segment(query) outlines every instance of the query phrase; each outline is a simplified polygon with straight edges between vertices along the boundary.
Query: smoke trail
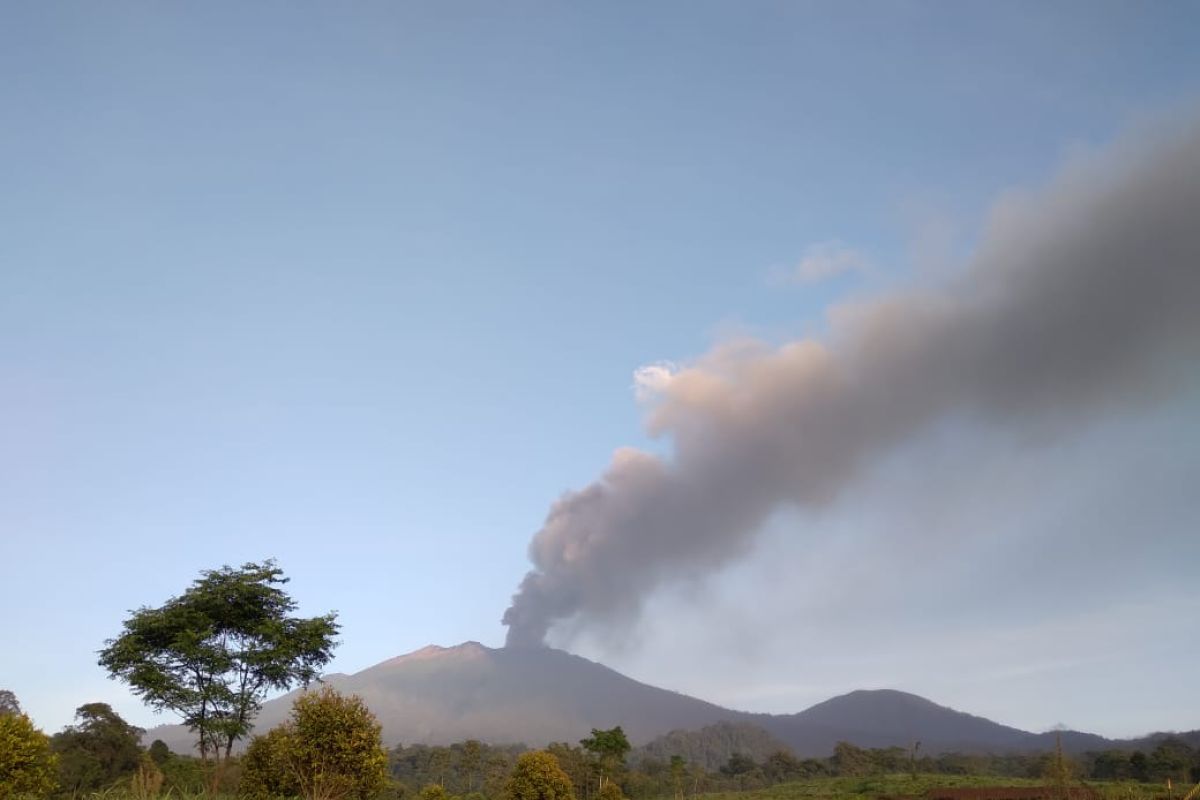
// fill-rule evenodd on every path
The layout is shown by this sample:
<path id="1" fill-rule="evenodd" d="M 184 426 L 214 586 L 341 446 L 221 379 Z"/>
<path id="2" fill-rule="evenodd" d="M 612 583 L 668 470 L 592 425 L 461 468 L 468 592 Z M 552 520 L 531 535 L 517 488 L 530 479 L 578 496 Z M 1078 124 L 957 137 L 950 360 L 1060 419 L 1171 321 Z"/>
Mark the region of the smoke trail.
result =
<path id="1" fill-rule="evenodd" d="M 802 340 L 775 348 L 752 341 L 720 346 L 686 368 L 652 367 L 638 371 L 639 393 L 649 400 L 649 431 L 673 442 L 669 461 L 634 449 L 620 449 L 599 480 L 558 500 L 529 546 L 532 564 L 504 617 L 510 646 L 538 646 L 554 622 L 571 619 L 586 623 L 634 615 L 650 592 L 667 580 L 711 571 L 746 551 L 769 514 L 783 504 L 815 506 L 831 502 L 876 457 L 939 419 L 960 414 L 1018 430 L 1051 416 L 1080 422 L 1116 406 L 1136 402 L 1195 374 L 1200 360 L 1200 128 L 1194 126 L 1171 140 L 1112 153 L 1103 162 L 1067 172 L 1039 195 L 1007 200 L 995 208 L 981 245 L 963 275 L 942 291 L 911 291 L 833 310 L 829 341 Z"/>

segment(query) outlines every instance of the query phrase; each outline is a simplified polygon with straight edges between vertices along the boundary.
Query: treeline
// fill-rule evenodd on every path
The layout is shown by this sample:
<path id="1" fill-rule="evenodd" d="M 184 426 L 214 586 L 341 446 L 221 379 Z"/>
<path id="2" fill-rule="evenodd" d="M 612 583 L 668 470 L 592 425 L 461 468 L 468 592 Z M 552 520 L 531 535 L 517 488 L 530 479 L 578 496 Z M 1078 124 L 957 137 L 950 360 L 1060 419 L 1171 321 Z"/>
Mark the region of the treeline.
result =
<path id="1" fill-rule="evenodd" d="M 1160 740 L 1150 752 L 1115 750 L 1069 755 L 1054 752 L 1016 753 L 993 755 L 954 753 L 915 757 L 912 751 L 898 747 L 874 749 L 859 748 L 847 743 L 839 743 L 828 763 L 831 775 L 868 775 L 912 771 L 929 774 L 968 775 L 1020 778 L 1052 778 L 1059 769 L 1073 780 L 1161 782 L 1200 782 L 1200 751 L 1179 738 L 1168 736 Z"/>
<path id="2" fill-rule="evenodd" d="M 172 753 L 160 740 L 143 749 L 142 730 L 125 722 L 107 703 L 79 706 L 74 723 L 51 737 L 36 728 L 10 692 L 0 690 L 0 800 L 59 797 L 79 798 L 110 789 L 140 800 L 176 795 L 235 794 L 255 800 L 301 797 L 307 800 L 546 800 L 647 800 L 670 797 L 676 800 L 712 791 L 758 788 L 803 778 L 912 772 L 1042 778 L 1150 781 L 1200 781 L 1200 751 L 1182 739 L 1167 737 L 1144 752 L 1109 751 L 1068 760 L 1062 753 L 992 756 L 951 754 L 918 757 L 917 748 L 864 749 L 843 741 L 829 758 L 799 759 L 764 732 L 737 726 L 713 726 L 695 733 L 675 732 L 635 753 L 620 727 L 594 731 L 579 743 L 556 743 L 535 752 L 521 746 L 495 747 L 471 740 L 447 746 L 382 747 L 379 723 L 357 696 L 341 696 L 330 688 L 299 695 L 287 723 L 251 738 L 254 720 L 268 691 L 308 685 L 331 658 L 338 627 L 333 613 L 308 619 L 290 616 L 297 605 L 280 587 L 288 581 L 273 561 L 204 571 L 185 592 L 156 608 L 142 607 L 124 622 L 122 633 L 100 650 L 100 664 L 155 709 L 176 712 L 196 735 L 200 758 Z M 248 739 L 250 744 L 240 757 L 234 751 Z"/>
<path id="3" fill-rule="evenodd" d="M 91 703 L 78 707 L 73 724 L 50 736 L 38 731 L 24 714 L 12 692 L 0 689 L 0 797 L 5 797 L 6 787 L 15 796 L 48 797 L 77 797 L 115 787 L 138 788 L 143 796 L 164 793 L 191 795 L 203 792 L 212 785 L 212 767 L 195 758 L 173 754 L 163 742 L 155 740 L 147 749 L 141 745 L 143 730 L 128 723 L 106 703 Z"/>
<path id="4" fill-rule="evenodd" d="M 861 748 L 843 741 L 828 758 L 798 758 L 782 747 L 764 755 L 762 749 L 776 741 L 743 726 L 718 725 L 692 732 L 676 732 L 634 752 L 620 728 L 597 730 L 577 744 L 559 742 L 544 748 L 570 783 L 576 800 L 683 798 L 712 792 L 763 788 L 780 783 L 815 778 L 914 773 L 1082 781 L 1200 782 L 1200 749 L 1179 738 L 1166 736 L 1147 751 L 1107 751 L 1067 757 L 1060 752 L 992 755 L 962 754 L 919 755 L 917 748 Z M 125 789 L 138 798 L 219 792 L 252 797 L 292 795 L 276 772 L 281 729 L 254 738 L 247 753 L 223 763 L 171 752 L 160 740 L 143 749 L 142 730 L 126 722 L 104 702 L 80 706 L 73 725 L 45 739 L 54 775 L 44 776 L 43 786 L 56 788 L 32 795 L 79 798 L 98 791 Z M 386 751 L 386 780 L 374 784 L 373 796 L 388 800 L 502 800 L 508 793 L 519 759 L 530 751 L 522 745 L 493 746 L 474 739 L 445 746 L 401 745 Z M 0 722 L 26 720 L 10 692 L 0 692 Z M 713 765 L 716 754 L 742 743 L 757 745 L 757 753 L 730 752 L 723 763 Z M 378 727 L 358 703 L 365 724 L 378 737 Z M 282 756 L 295 762 L 294 750 Z M 334 699 L 327 689 L 324 703 Z"/>
<path id="5" fill-rule="evenodd" d="M 734 752 L 715 768 L 694 754 L 700 753 L 709 759 L 734 732 L 730 727 L 712 726 L 701 731 L 672 733 L 670 740 L 693 753 L 691 758 L 656 747 L 642 747 L 611 771 L 624 796 L 638 800 L 690 796 L 712 792 L 763 788 L 780 783 L 820 777 L 859 777 L 903 773 L 985 776 L 1053 780 L 1062 777 L 1072 781 L 1200 782 L 1200 750 L 1175 737 L 1164 737 L 1151 751 L 1108 751 L 1069 756 L 1053 752 L 989 755 L 955 753 L 920 755 L 906 748 L 861 748 L 846 742 L 839 743 L 829 758 L 801 758 L 782 748 L 764 755 Z M 389 753 L 389 768 L 397 793 L 411 797 L 430 784 L 442 786 L 449 796 L 465 796 L 475 793 L 495 799 L 523 746 L 495 747 L 472 741 L 446 746 L 413 745 L 396 747 Z M 570 778 L 578 800 L 597 799 L 602 762 L 584 746 L 556 743 L 547 747 Z M 750 740 L 761 743 L 769 740 L 751 734 Z"/>

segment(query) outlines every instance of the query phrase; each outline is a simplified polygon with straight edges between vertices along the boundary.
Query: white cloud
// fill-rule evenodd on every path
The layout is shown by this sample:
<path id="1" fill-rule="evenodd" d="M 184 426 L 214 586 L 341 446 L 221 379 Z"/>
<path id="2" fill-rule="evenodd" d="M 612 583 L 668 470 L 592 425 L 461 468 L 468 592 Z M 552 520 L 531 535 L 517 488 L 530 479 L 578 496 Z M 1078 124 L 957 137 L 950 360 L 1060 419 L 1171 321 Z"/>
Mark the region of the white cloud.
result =
<path id="1" fill-rule="evenodd" d="M 661 361 L 639 367 L 633 373 L 635 398 L 642 403 L 650 402 L 664 391 L 671 380 L 678 371 L 678 366 L 668 361 Z"/>
<path id="2" fill-rule="evenodd" d="M 866 271 L 870 265 L 869 259 L 860 251 L 850 247 L 839 241 L 833 240 L 808 246 L 799 262 L 787 272 L 786 277 L 790 282 L 808 284 L 816 283 L 848 273 Z"/>

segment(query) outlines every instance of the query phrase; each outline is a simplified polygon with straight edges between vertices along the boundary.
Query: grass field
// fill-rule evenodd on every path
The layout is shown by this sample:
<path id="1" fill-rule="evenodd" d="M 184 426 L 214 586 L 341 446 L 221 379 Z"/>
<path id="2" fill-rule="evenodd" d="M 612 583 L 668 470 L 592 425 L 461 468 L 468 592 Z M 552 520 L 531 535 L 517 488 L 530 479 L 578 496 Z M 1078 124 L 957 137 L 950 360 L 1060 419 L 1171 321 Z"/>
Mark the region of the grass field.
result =
<path id="1" fill-rule="evenodd" d="M 863 777 L 829 777 L 779 784 L 768 788 L 715 793 L 704 795 L 705 800 L 874 800 L 881 797 L 924 797 L 930 790 L 944 788 L 967 789 L 980 789 L 994 787 L 1047 787 L 1045 780 L 983 776 L 960 776 L 936 774 L 919 774 L 914 777 L 906 773 Z M 1088 782 L 1086 786 L 1098 792 L 1105 800 L 1168 800 L 1167 787 L 1154 784 Z M 1174 791 L 1174 800 L 1181 800 L 1190 787 Z"/>

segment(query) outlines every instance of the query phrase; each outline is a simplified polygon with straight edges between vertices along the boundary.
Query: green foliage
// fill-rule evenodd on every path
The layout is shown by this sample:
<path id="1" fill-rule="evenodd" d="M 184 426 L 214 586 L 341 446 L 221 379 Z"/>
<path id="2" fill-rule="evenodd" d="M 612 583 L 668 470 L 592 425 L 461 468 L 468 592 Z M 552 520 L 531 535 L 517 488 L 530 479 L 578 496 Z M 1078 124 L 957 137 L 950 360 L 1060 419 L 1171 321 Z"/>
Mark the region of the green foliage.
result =
<path id="1" fill-rule="evenodd" d="M 238 792 L 246 797 L 262 800 L 292 796 L 299 793 L 299 784 L 290 769 L 288 750 L 290 746 L 289 732 L 283 727 L 277 727 L 264 734 L 253 737 L 241 759 L 241 778 Z"/>
<path id="2" fill-rule="evenodd" d="M 774 783 L 796 780 L 814 774 L 812 765 L 801 761 L 786 750 L 777 750 L 769 755 L 763 764 L 762 770 L 766 778 Z"/>
<path id="3" fill-rule="evenodd" d="M 475 779 L 482 764 L 483 744 L 477 740 L 471 739 L 462 743 L 460 759 L 461 768 L 467 778 L 467 790 L 469 794 L 475 787 Z"/>
<path id="4" fill-rule="evenodd" d="M 571 780 L 563 770 L 555 757 L 547 751 L 533 751 L 520 755 L 505 788 L 504 800 L 574 800 L 575 797 Z"/>
<path id="5" fill-rule="evenodd" d="M 729 759 L 726 765 L 721 767 L 722 774 L 733 776 L 744 775 L 752 772 L 757 769 L 757 765 L 753 759 L 746 755 L 741 753 L 733 753 Z"/>
<path id="6" fill-rule="evenodd" d="M 592 729 L 591 736 L 580 741 L 582 747 L 597 758 L 600 772 L 600 788 L 603 789 L 606 777 L 611 777 L 624 763 L 625 757 L 632 747 L 620 725 L 608 730 Z"/>
<path id="7" fill-rule="evenodd" d="M 241 792 L 249 796 L 263 798 L 298 795 L 310 800 L 337 800 L 350 797 L 365 800 L 378 794 L 385 786 L 387 756 L 381 744 L 379 723 L 358 696 L 344 696 L 325 686 L 320 692 L 304 692 L 294 703 L 290 720 L 282 726 L 253 739 L 242 762 Z"/>
<path id="8" fill-rule="evenodd" d="M 167 744 L 160 739 L 155 739 L 148 748 L 148 754 L 153 761 L 160 766 L 168 761 L 173 756 Z"/>
<path id="9" fill-rule="evenodd" d="M 1177 783 L 1189 780 L 1192 766 L 1200 766 L 1200 754 L 1183 741 L 1175 737 L 1167 737 L 1158 743 L 1148 757 L 1147 766 L 1151 780 L 1163 782 L 1169 779 Z"/>
<path id="10" fill-rule="evenodd" d="M 832 771 L 839 776 L 858 776 L 870 774 L 873 770 L 870 754 L 865 750 L 850 743 L 842 741 L 836 744 L 831 762 Z"/>
<path id="11" fill-rule="evenodd" d="M 237 569 L 228 566 L 205 572 L 182 594 L 158 608 L 141 607 L 124 624 L 124 632 L 101 651 L 99 662 L 111 676 L 125 681 L 151 708 L 176 712 L 198 736 L 202 759 L 223 749 L 228 761 L 234 742 L 247 734 L 267 692 L 310 683 L 331 658 L 337 627 L 334 614 L 307 619 L 290 616 L 297 604 L 279 587 L 289 581 L 270 559 L 262 564 L 248 563 Z"/>
<path id="12" fill-rule="evenodd" d="M 164 792 L 171 796 L 187 796 L 218 791 L 237 789 L 240 771 L 226 768 L 219 769 L 218 765 L 204 762 L 192 756 L 177 754 L 172 754 L 158 766 L 164 777 Z"/>
<path id="13" fill-rule="evenodd" d="M 90 703 L 79 707 L 75 714 L 75 724 L 52 736 L 51 745 L 59 760 L 58 782 L 64 790 L 74 793 L 94 790 L 113 785 L 118 780 L 132 775 L 139 767 L 141 753 L 140 740 L 142 729 L 129 724 L 106 703 Z"/>
<path id="14" fill-rule="evenodd" d="M 10 690 L 5 689 L 0 691 L 0 715 L 15 714 L 21 714 L 21 709 L 19 703 L 14 693 Z"/>
<path id="15" fill-rule="evenodd" d="M 760 727 L 752 724 L 723 721 L 697 730 L 678 730 L 667 733 L 638 748 L 634 757 L 649 758 L 668 762 L 672 756 L 680 756 L 688 763 L 700 766 L 709 771 L 715 771 L 727 763 L 734 753 L 740 753 L 751 757 L 761 763 L 773 753 L 787 750 L 787 745 Z"/>
<path id="16" fill-rule="evenodd" d="M 48 796 L 56 788 L 56 758 L 51 750 L 49 737 L 34 727 L 28 716 L 21 713 L 0 713 L 0 800 L 12 800 L 16 798 L 38 798 Z"/>
<path id="17" fill-rule="evenodd" d="M 669 765 L 674 800 L 680 800 L 683 796 L 685 781 L 687 770 L 685 759 L 679 755 L 671 755 Z"/>
<path id="18" fill-rule="evenodd" d="M 626 800 L 620 786 L 612 781 L 608 781 L 600 790 L 598 796 L 598 800 Z"/>
<path id="19" fill-rule="evenodd" d="M 450 796 L 442 785 L 435 783 L 424 786 L 420 791 L 418 795 L 418 800 L 449 800 Z"/>
<path id="20" fill-rule="evenodd" d="M 389 771 L 394 781 L 403 786 L 408 796 L 415 796 L 423 786 L 433 783 L 441 784 L 451 795 L 469 794 L 477 790 L 488 797 L 497 797 L 502 793 L 504 785 L 519 753 L 526 749 L 521 746 L 496 746 L 469 740 L 447 746 L 413 745 L 396 747 L 389 754 Z"/>
<path id="21" fill-rule="evenodd" d="M 128 783 L 130 793 L 134 800 L 151 800 L 158 797 L 165 781 L 165 777 L 158 765 L 147 753 L 141 753 L 137 767 L 130 777 Z"/>
<path id="22" fill-rule="evenodd" d="M 554 756 L 563 770 L 571 780 L 576 796 L 582 798 L 590 798 L 597 772 L 597 765 L 582 747 L 572 746 L 565 743 L 552 743 L 545 749 Z"/>

